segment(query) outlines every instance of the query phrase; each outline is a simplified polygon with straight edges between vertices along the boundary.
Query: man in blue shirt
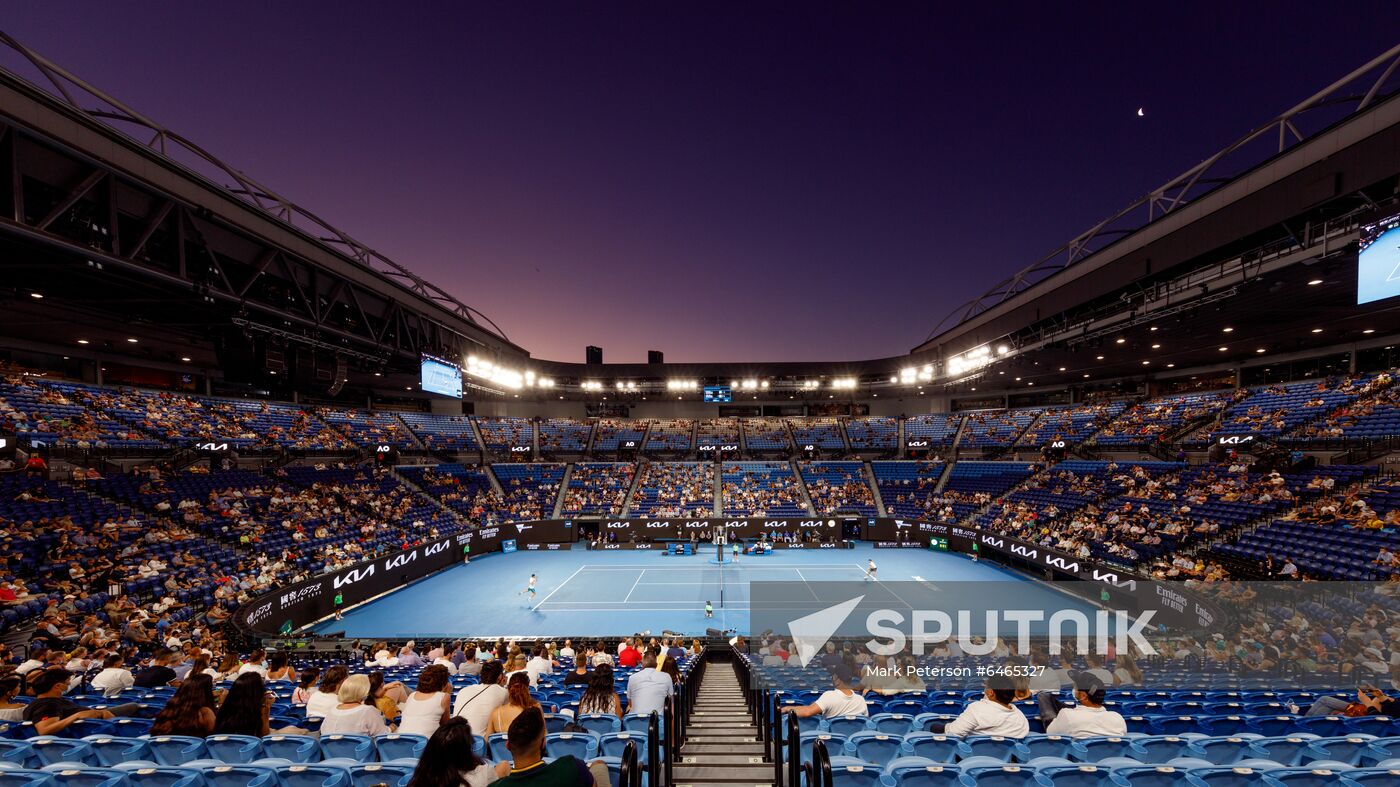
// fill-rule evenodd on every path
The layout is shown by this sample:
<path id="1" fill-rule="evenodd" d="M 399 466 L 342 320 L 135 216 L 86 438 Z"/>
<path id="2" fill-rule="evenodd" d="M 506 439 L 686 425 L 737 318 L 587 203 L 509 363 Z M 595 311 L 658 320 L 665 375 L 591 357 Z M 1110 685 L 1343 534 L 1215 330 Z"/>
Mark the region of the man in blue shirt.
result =
<path id="1" fill-rule="evenodd" d="M 642 669 L 631 676 L 627 683 L 628 713 L 647 715 L 654 711 L 658 713 L 662 713 L 665 699 L 674 694 L 674 685 L 670 676 L 655 669 L 657 663 L 655 654 L 648 652 L 642 659 Z"/>

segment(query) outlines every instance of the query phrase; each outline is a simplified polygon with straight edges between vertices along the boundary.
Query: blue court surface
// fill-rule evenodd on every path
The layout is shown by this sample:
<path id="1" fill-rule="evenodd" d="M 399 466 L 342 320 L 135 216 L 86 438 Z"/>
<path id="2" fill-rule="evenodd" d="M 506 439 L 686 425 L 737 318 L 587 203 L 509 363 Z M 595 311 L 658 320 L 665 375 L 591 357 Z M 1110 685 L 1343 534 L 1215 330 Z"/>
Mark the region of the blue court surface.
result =
<path id="1" fill-rule="evenodd" d="M 1089 610 L 1088 605 L 994 565 L 974 562 L 963 555 L 861 546 L 851 550 L 780 550 L 767 556 L 745 556 L 736 564 L 715 565 L 708 556 L 667 557 L 658 552 L 586 551 L 579 545 L 573 551 L 496 553 L 443 572 L 347 612 L 342 621 L 326 620 L 313 627 L 316 634 L 340 631 L 353 638 L 437 638 L 588 635 L 617 636 L 649 631 L 658 636 L 664 629 L 701 636 L 707 628 L 732 629 L 749 635 L 749 582 L 861 582 L 875 590 L 883 583 L 989 581 L 1013 588 L 1028 603 Z M 877 561 L 879 583 L 864 582 L 867 557 Z M 538 593 L 533 602 L 525 591 L 531 571 L 538 574 Z M 716 606 L 713 620 L 703 616 L 707 599 Z"/>

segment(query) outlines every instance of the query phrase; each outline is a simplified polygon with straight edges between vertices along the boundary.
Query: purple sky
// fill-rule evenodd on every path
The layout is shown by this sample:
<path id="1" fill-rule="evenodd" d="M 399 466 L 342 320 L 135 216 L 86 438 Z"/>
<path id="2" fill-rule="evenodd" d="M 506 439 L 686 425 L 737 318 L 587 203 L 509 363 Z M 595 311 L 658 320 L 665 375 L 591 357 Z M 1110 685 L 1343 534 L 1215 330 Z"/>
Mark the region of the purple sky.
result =
<path id="1" fill-rule="evenodd" d="M 1395 43 L 1393 3 L 1355 2 L 1341 10 L 1300 3 L 1077 4 L 1072 17 L 1049 6 L 920 4 L 440 3 L 441 11 L 405 10 L 391 3 L 52 2 L 8 7 L 0 28 L 176 130 L 485 312 L 535 357 L 582 362 L 584 344 L 602 345 L 607 362 L 643 362 L 647 349 L 662 349 L 668 361 L 839 360 L 899 354 L 918 344 L 947 311 Z"/>

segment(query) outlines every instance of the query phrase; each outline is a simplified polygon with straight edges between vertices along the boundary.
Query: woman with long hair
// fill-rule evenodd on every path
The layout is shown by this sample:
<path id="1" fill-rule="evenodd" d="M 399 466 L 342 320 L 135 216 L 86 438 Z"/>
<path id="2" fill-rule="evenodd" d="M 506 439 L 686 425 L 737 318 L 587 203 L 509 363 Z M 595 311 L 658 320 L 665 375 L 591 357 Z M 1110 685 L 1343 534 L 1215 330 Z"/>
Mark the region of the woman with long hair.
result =
<path id="1" fill-rule="evenodd" d="M 610 666 L 605 664 L 596 668 L 586 689 L 579 702 L 578 711 L 579 715 L 590 714 L 609 714 L 621 717 L 621 704 L 615 689 L 614 676 Z"/>
<path id="2" fill-rule="evenodd" d="M 325 670 L 315 691 L 311 693 L 306 703 L 306 716 L 311 717 L 324 717 L 338 702 L 337 696 L 340 685 L 348 677 L 348 669 L 343 665 L 336 664 Z"/>
<path id="3" fill-rule="evenodd" d="M 236 654 L 231 653 L 224 656 L 217 669 L 218 675 L 214 676 L 215 682 L 231 678 L 238 672 L 241 664 Z"/>
<path id="4" fill-rule="evenodd" d="M 451 699 L 448 667 L 440 664 L 434 664 L 423 669 L 419 676 L 416 691 L 410 694 L 402 708 L 402 716 L 398 732 L 402 733 L 431 736 L 450 715 Z"/>
<path id="5" fill-rule="evenodd" d="M 529 708 L 539 708 L 539 703 L 529 694 L 529 678 L 526 672 L 518 672 L 511 675 L 507 683 L 507 701 L 492 712 L 485 735 L 489 735 L 500 732 L 507 732 L 512 721 L 522 712 Z"/>
<path id="6" fill-rule="evenodd" d="M 1141 686 L 1143 678 L 1143 673 L 1136 663 L 1135 659 L 1129 653 L 1119 653 L 1115 661 L 1114 680 L 1114 686 Z"/>
<path id="7" fill-rule="evenodd" d="M 370 689 L 363 703 L 379 710 L 386 720 L 393 721 L 400 716 L 399 699 L 390 691 L 392 687 L 402 687 L 401 683 L 396 681 L 392 684 L 385 684 L 383 671 L 375 671 L 368 674 Z"/>
<path id="8" fill-rule="evenodd" d="M 273 699 L 267 694 L 265 682 L 257 672 L 246 672 L 238 676 L 226 693 L 223 702 L 219 707 L 214 728 L 216 733 L 254 736 L 259 737 L 270 733 L 269 713 Z"/>
<path id="9" fill-rule="evenodd" d="M 0 721 L 9 722 L 18 722 L 23 720 L 23 711 L 28 705 L 14 702 L 14 698 L 18 695 L 21 685 L 21 679 L 13 675 L 7 675 L 0 679 Z"/>
<path id="10" fill-rule="evenodd" d="M 268 672 L 266 678 L 267 682 L 280 681 L 291 681 L 297 673 L 289 664 L 289 654 L 284 651 L 275 651 L 268 659 Z"/>
<path id="11" fill-rule="evenodd" d="M 175 693 L 169 699 L 153 721 L 150 732 L 154 735 L 173 735 L 206 737 L 215 730 L 216 720 L 213 682 L 209 675 L 193 674 L 188 676 Z"/>
<path id="12" fill-rule="evenodd" d="M 308 667 L 300 673 L 298 684 L 291 696 L 292 703 L 304 705 L 315 690 L 313 687 L 322 672 L 318 667 Z"/>
<path id="13" fill-rule="evenodd" d="M 483 787 L 495 780 L 495 775 L 490 766 L 473 753 L 473 734 L 469 722 L 459 717 L 453 717 L 439 727 L 428 741 L 407 787 Z"/>

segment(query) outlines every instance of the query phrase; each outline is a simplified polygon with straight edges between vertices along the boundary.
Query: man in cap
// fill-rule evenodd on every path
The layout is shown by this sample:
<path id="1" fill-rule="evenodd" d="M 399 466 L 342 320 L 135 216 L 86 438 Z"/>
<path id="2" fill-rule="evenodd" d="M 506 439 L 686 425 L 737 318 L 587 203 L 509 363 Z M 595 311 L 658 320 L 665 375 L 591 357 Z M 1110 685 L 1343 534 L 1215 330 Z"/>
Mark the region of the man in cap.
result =
<path id="1" fill-rule="evenodd" d="M 1105 686 L 1099 676 L 1090 671 L 1076 672 L 1073 676 L 1077 706 L 1066 706 L 1051 692 L 1042 692 L 1038 698 L 1041 718 L 1045 726 L 1046 734 L 1062 735 L 1074 738 L 1101 736 L 1124 736 L 1127 731 L 1126 723 L 1121 714 L 1104 708 Z"/>

